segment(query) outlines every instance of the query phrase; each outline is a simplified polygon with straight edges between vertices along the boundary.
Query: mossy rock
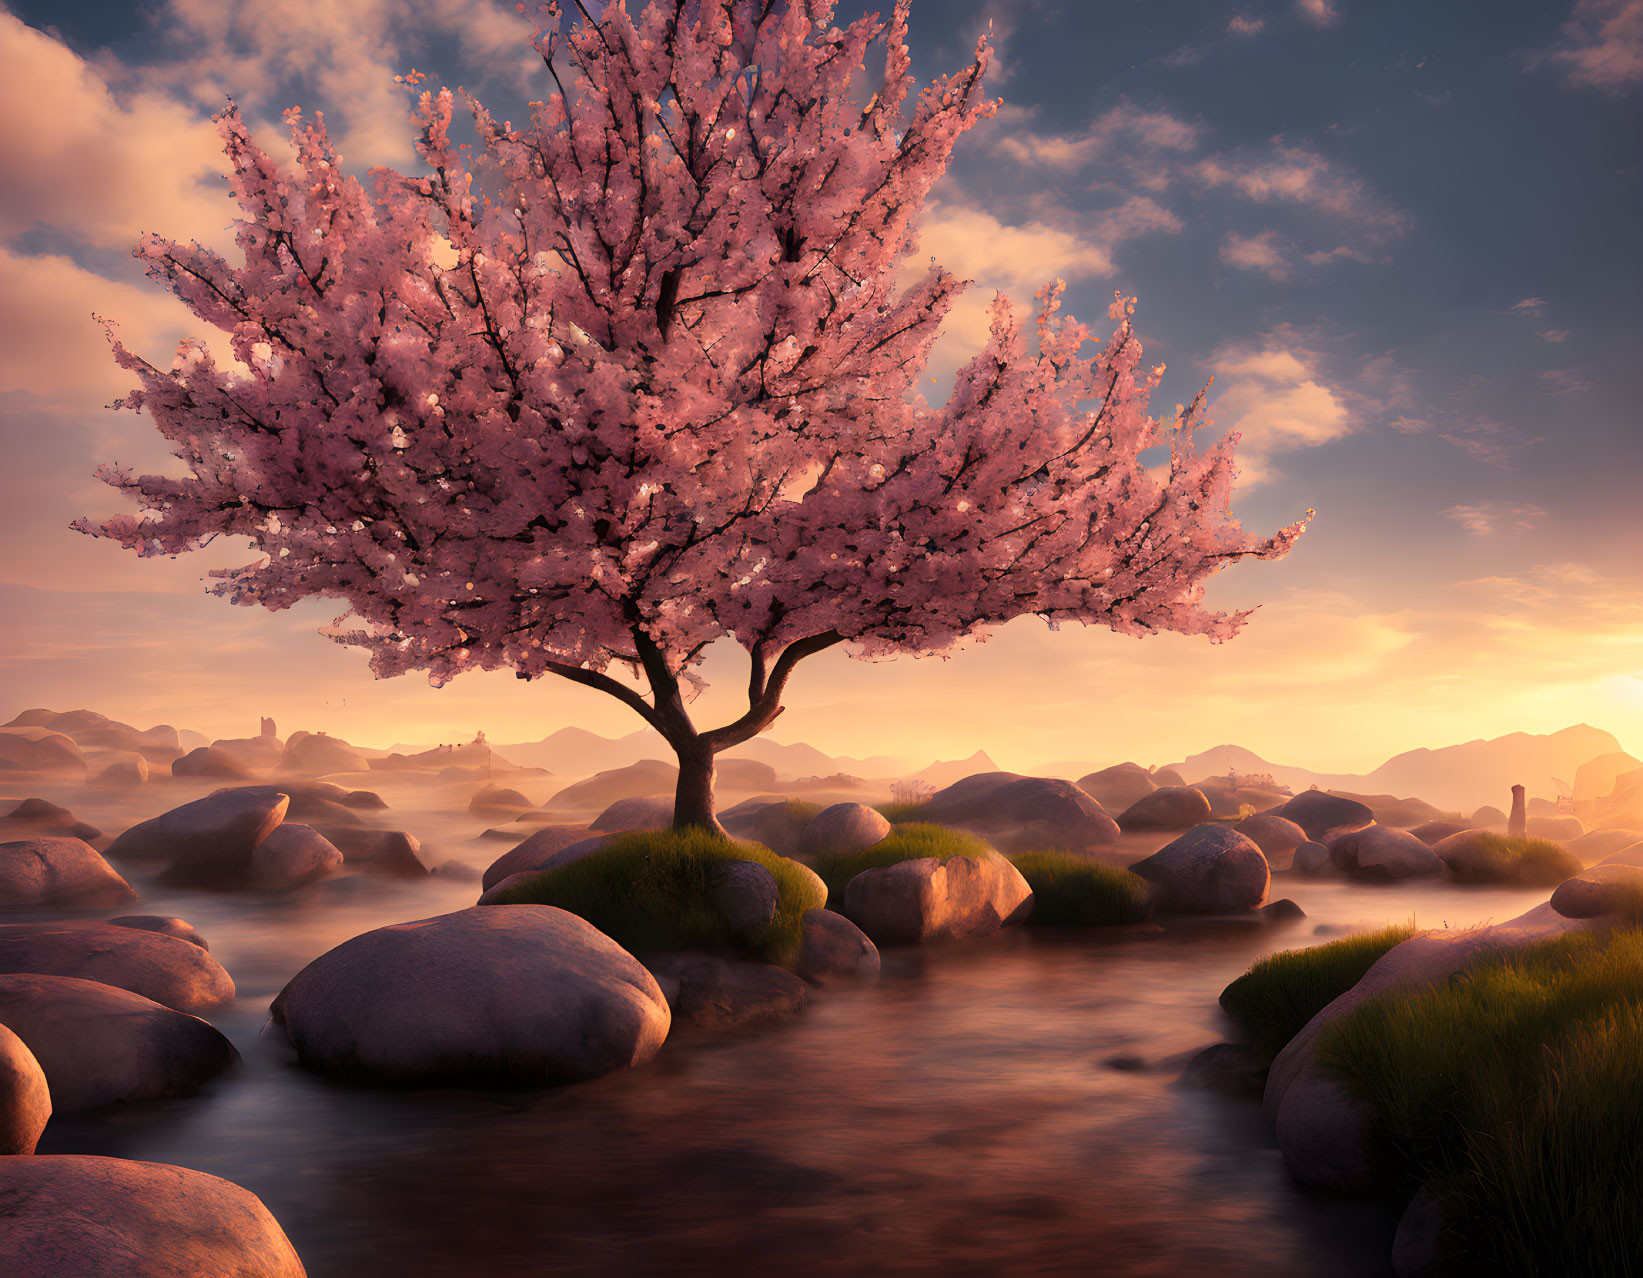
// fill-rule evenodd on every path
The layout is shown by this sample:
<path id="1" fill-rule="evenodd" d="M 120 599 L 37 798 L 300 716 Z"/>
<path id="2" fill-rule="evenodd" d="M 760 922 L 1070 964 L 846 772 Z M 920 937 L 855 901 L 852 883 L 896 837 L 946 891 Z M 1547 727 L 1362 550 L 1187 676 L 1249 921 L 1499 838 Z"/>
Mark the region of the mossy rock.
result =
<path id="1" fill-rule="evenodd" d="M 1144 921 L 1151 912 L 1150 888 L 1146 881 L 1128 870 L 1094 858 L 1059 852 L 1026 852 L 1010 858 L 1033 890 L 1033 907 L 1027 923 L 1040 926 L 1114 926 Z"/>

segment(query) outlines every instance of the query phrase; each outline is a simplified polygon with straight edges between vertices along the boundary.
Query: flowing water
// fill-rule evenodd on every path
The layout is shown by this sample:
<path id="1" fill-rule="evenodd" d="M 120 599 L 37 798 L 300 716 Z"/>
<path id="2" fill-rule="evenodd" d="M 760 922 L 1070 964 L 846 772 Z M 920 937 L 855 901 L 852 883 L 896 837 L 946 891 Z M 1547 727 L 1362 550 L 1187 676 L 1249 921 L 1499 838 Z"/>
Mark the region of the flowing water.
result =
<path id="1" fill-rule="evenodd" d="M 1258 955 L 1393 921 L 1456 927 L 1513 917 L 1546 894 L 1433 885 L 1377 888 L 1278 877 L 1272 893 L 1297 899 L 1309 917 L 1286 927 L 1173 925 L 1161 932 L 1011 933 L 971 944 L 889 952 L 877 985 L 819 992 L 804 1016 L 751 1031 L 710 1034 L 681 1026 L 648 1066 L 578 1086 L 533 1092 L 456 1090 L 376 1091 L 332 1083 L 299 1069 L 282 1034 L 267 1026 L 267 1004 L 293 973 L 324 950 L 368 928 L 469 906 L 478 884 L 340 879 L 284 901 L 148 888 L 134 909 L 194 921 L 238 984 L 238 1001 L 210 1017 L 239 1047 L 244 1062 L 197 1097 L 54 1117 L 39 1152 L 100 1154 L 182 1165 L 236 1181 L 263 1198 L 316 1278 L 356 1275 L 1030 1273 L 1157 1275 L 1386 1275 L 1398 1204 L 1357 1203 L 1310 1193 L 1291 1183 L 1257 1103 L 1176 1084 L 1186 1058 L 1230 1033 L 1216 997 Z M 440 794 L 401 785 L 389 792 L 393 822 L 420 834 L 435 854 L 482 866 L 508 845 L 474 841 L 475 823 Z M 196 795 L 170 786 L 123 815 L 83 793 L 43 793 L 110 830 Z"/>

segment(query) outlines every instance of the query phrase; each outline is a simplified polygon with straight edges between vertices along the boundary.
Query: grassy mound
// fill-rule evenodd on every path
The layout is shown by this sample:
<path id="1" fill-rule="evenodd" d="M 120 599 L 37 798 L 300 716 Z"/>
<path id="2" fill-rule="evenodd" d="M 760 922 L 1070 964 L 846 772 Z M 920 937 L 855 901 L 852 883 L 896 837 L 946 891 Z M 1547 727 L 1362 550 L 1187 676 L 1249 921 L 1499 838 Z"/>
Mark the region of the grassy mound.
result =
<path id="1" fill-rule="evenodd" d="M 930 802 L 926 800 L 921 802 L 911 803 L 897 803 L 891 802 L 875 805 L 875 809 L 893 825 L 915 822 L 924 814 Z"/>
<path id="2" fill-rule="evenodd" d="M 1513 1275 L 1643 1273 L 1643 1108 L 1636 1099 L 1643 1093 L 1643 934 L 1631 927 L 1605 938 L 1582 932 L 1482 960 L 1447 985 L 1369 998 L 1319 1037 L 1319 1061 L 1372 1109 L 1378 1131 L 1412 1184 L 1425 1182 L 1443 1203 L 1447 1234 L 1467 1257 L 1467 1272 Z"/>
<path id="3" fill-rule="evenodd" d="M 1106 926 L 1141 922 L 1149 915 L 1151 907 L 1148 883 L 1130 871 L 1095 859 L 1062 852 L 1025 852 L 1010 858 L 1035 893 L 1029 924 L 1061 926 Z"/>
<path id="4" fill-rule="evenodd" d="M 536 872 L 494 899 L 497 904 L 547 904 L 578 914 L 631 952 L 738 944 L 769 962 L 787 964 L 797 955 L 802 936 L 802 915 L 824 903 L 822 895 L 803 868 L 756 843 L 728 841 L 694 829 L 634 831 L 616 835 L 605 849 L 572 863 Z M 756 937 L 734 939 L 711 901 L 717 867 L 736 859 L 764 865 L 776 878 L 779 894 L 775 917 Z"/>
<path id="5" fill-rule="evenodd" d="M 1463 855 L 1457 855 L 1450 863 L 1451 876 L 1460 883 L 1492 883 L 1528 886 L 1555 886 L 1583 869 L 1582 862 L 1561 845 L 1550 840 L 1537 838 L 1513 838 L 1493 833 L 1482 833 L 1469 839 Z"/>
<path id="6" fill-rule="evenodd" d="M 983 857 L 991 850 L 990 845 L 978 837 L 963 831 L 931 824 L 911 824 L 895 827 L 888 836 L 863 851 L 815 858 L 814 868 L 827 885 L 830 896 L 840 896 L 849 880 L 864 871 L 919 858 L 934 857 L 944 861 L 956 856 Z"/>
<path id="7" fill-rule="evenodd" d="M 1223 1009 L 1252 1036 L 1256 1047 L 1276 1053 L 1294 1037 L 1317 1012 L 1356 984 L 1380 956 L 1413 934 L 1411 926 L 1391 926 L 1304 949 L 1283 951 L 1256 961 L 1247 972 L 1224 988 L 1219 1000 Z"/>

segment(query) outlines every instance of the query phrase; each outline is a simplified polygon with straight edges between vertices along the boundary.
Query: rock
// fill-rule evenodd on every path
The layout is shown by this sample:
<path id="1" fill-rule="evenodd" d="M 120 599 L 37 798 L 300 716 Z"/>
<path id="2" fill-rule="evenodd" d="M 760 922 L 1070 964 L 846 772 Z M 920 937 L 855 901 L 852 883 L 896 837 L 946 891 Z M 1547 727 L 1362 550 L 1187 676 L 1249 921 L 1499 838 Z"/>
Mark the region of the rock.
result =
<path id="1" fill-rule="evenodd" d="M 1643 918 L 1643 866 L 1620 863 L 1606 863 L 1586 869 L 1559 885 L 1552 893 L 1550 904 L 1555 911 L 1568 918 L 1583 919 L 1614 915 L 1627 918 Z"/>
<path id="2" fill-rule="evenodd" d="M 936 793 L 926 806 L 920 820 L 964 828 L 983 835 L 1005 851 L 1040 850 L 1085 851 L 1117 841 L 1118 826 L 1100 804 L 1071 782 L 1055 778 L 1027 777 L 1001 772 L 972 775 Z"/>
<path id="3" fill-rule="evenodd" d="M 662 988 L 670 992 L 669 1000 L 674 1017 L 703 1028 L 724 1029 L 793 1015 L 803 1010 L 809 1001 L 808 988 L 800 978 L 780 967 L 693 952 L 679 952 L 655 960 L 650 967 Z"/>
<path id="4" fill-rule="evenodd" d="M 1470 817 L 1469 823 L 1471 827 L 1484 828 L 1506 825 L 1508 820 L 1507 813 L 1497 807 L 1487 805 L 1477 809 Z"/>
<path id="5" fill-rule="evenodd" d="M 1626 847 L 1606 857 L 1598 863 L 1599 866 L 1616 865 L 1624 865 L 1643 866 L 1643 841 Z"/>
<path id="6" fill-rule="evenodd" d="M 864 871 L 848 881 L 843 893 L 843 913 L 879 945 L 918 943 L 985 936 L 1025 919 L 1033 896 L 1024 878 L 1002 855 L 990 850 L 980 857 L 954 856 L 944 861 L 934 857 L 918 858 Z"/>
<path id="7" fill-rule="evenodd" d="M 672 795 L 654 795 L 642 797 L 619 799 L 608 806 L 590 825 L 591 831 L 616 832 L 633 829 L 667 829 L 673 824 L 675 800 Z"/>
<path id="8" fill-rule="evenodd" d="M 1291 820 L 1268 813 L 1261 813 L 1238 822 L 1233 828 L 1253 841 L 1267 858 L 1270 869 L 1274 871 L 1286 870 L 1290 868 L 1295 849 L 1308 840 L 1304 831 Z"/>
<path id="9" fill-rule="evenodd" d="M 72 823 L 74 819 L 71 811 L 40 797 L 31 797 L 21 801 L 6 815 L 9 819 L 53 823 Z"/>
<path id="10" fill-rule="evenodd" d="M 20 727 L 0 731 L 0 768 L 29 772 L 61 772 L 83 776 L 86 770 L 86 760 L 78 744 L 68 736 L 42 728 Z"/>
<path id="11" fill-rule="evenodd" d="M 1355 986 L 1322 1009 L 1276 1057 L 1269 1076 L 1262 1103 L 1290 1170 L 1302 1183 L 1352 1193 L 1369 1193 L 1383 1187 L 1384 1171 L 1376 1159 L 1368 1114 L 1317 1063 L 1313 1049 L 1323 1028 L 1373 994 L 1445 981 L 1481 954 L 1518 949 L 1527 944 L 1594 926 L 1592 922 L 1567 919 L 1545 903 L 1509 922 L 1482 928 L 1421 933 L 1385 953 Z"/>
<path id="12" fill-rule="evenodd" d="M 496 785 L 487 785 L 472 796 L 469 803 L 469 812 L 473 815 L 486 815 L 518 809 L 528 809 L 536 807 L 529 799 L 517 790 Z"/>
<path id="13" fill-rule="evenodd" d="M 213 746 L 207 746 L 198 748 L 172 761 L 171 770 L 174 777 L 248 778 L 253 775 L 252 769 L 232 752 Z"/>
<path id="14" fill-rule="evenodd" d="M 222 791 L 168 811 L 128 829 L 113 841 L 105 854 L 112 859 L 223 867 L 223 873 L 248 866 L 253 848 L 283 821 L 290 800 L 282 793 L 260 787 Z"/>
<path id="15" fill-rule="evenodd" d="M 5 724 L 3 728 L 36 727 L 44 727 L 57 717 L 59 712 L 43 708 L 31 708 L 23 711 Z"/>
<path id="16" fill-rule="evenodd" d="M 1582 822 L 1575 816 L 1554 816 L 1531 817 L 1527 822 L 1526 831 L 1528 836 L 1563 842 L 1571 841 L 1582 836 L 1585 832 Z"/>
<path id="17" fill-rule="evenodd" d="M 52 1101 L 46 1077 L 37 1059 L 24 1042 L 5 1023 L 0 1023 L 0 1156 L 28 1155 L 33 1153 L 52 1111 Z"/>
<path id="18" fill-rule="evenodd" d="M 1369 882 L 1390 882 L 1409 878 L 1441 874 L 1444 869 L 1444 861 L 1421 840 L 1408 831 L 1376 824 L 1336 837 L 1329 845 L 1331 862 L 1347 876 Z"/>
<path id="19" fill-rule="evenodd" d="M 1150 774 L 1156 786 L 1161 787 L 1185 787 L 1187 783 L 1181 773 L 1173 768 L 1164 767 L 1152 769 Z"/>
<path id="20" fill-rule="evenodd" d="M 141 754 L 134 754 L 129 757 L 113 761 L 95 778 L 94 785 L 105 788 L 129 788 L 144 784 L 150 779 L 149 761 Z"/>
<path id="21" fill-rule="evenodd" d="M 248 768 L 257 771 L 271 771 L 278 768 L 284 757 L 285 743 L 275 735 L 248 738 L 220 739 L 211 742 L 211 748 L 229 755 Z"/>
<path id="22" fill-rule="evenodd" d="M 1305 877 L 1324 877 L 1334 873 L 1334 868 L 1328 847 L 1314 842 L 1306 842 L 1296 848 L 1292 856 L 1291 869 L 1296 873 Z"/>
<path id="23" fill-rule="evenodd" d="M 1227 826 L 1204 823 L 1186 832 L 1156 853 L 1128 868 L 1151 884 L 1155 911 L 1182 913 L 1227 913 L 1253 909 L 1263 903 L 1270 883 L 1269 865 L 1255 842 Z"/>
<path id="24" fill-rule="evenodd" d="M 753 938 L 774 919 L 779 899 L 779 889 L 776 879 L 768 868 L 753 861 L 732 860 L 721 863 L 714 869 L 710 898 L 713 908 L 725 922 L 733 938 L 744 941 Z"/>
<path id="25" fill-rule="evenodd" d="M 0 840 L 10 835 L 19 835 L 25 838 L 48 836 L 66 836 L 88 842 L 102 836 L 102 831 L 77 819 L 69 809 L 35 796 L 18 803 L 11 812 L 0 818 Z"/>
<path id="26" fill-rule="evenodd" d="M 1453 1270 L 1444 1260 L 1440 1245 L 1446 1217 L 1441 1202 L 1427 1187 L 1419 1189 L 1399 1220 L 1392 1247 L 1392 1264 L 1398 1278 L 1444 1278 Z"/>
<path id="27" fill-rule="evenodd" d="M 876 978 L 880 974 L 881 962 L 878 950 L 870 938 L 844 916 L 828 909 L 810 909 L 803 915 L 801 948 L 793 969 L 801 978 L 814 984 L 825 985 L 841 981 Z"/>
<path id="28" fill-rule="evenodd" d="M 1464 822 L 1440 820 L 1426 822 L 1412 828 L 1410 832 L 1429 846 L 1433 847 L 1443 840 L 1473 828 Z"/>
<path id="29" fill-rule="evenodd" d="M 1306 833 L 1309 840 L 1327 844 L 1334 835 L 1362 828 L 1373 821 L 1373 812 L 1365 804 L 1320 790 L 1308 790 L 1296 795 L 1278 808 L 1276 814 L 1299 825 Z"/>
<path id="30" fill-rule="evenodd" d="M 1188 1062 L 1178 1080 L 1181 1085 L 1204 1088 L 1224 1094 L 1236 1096 L 1260 1097 L 1265 1087 L 1270 1058 L 1246 1045 L 1231 1043 L 1216 1043 L 1202 1050 Z"/>
<path id="31" fill-rule="evenodd" d="M 378 793 L 365 790 L 353 790 L 345 793 L 338 801 L 344 806 L 359 810 L 386 810 L 389 805 Z"/>
<path id="32" fill-rule="evenodd" d="M 233 1274 L 234 1278 L 304 1278 L 304 1267 L 276 1221 L 256 1196 L 227 1181 L 180 1167 L 108 1157 L 53 1155 L 0 1159 L 0 1217 L 7 1225 L 0 1233 L 0 1272 L 19 1278 L 185 1278 Z"/>
<path id="33" fill-rule="evenodd" d="M 570 848 L 591 845 L 585 851 L 592 851 L 607 845 L 611 835 L 596 835 L 590 838 L 587 827 L 563 825 L 542 827 L 493 862 L 482 875 L 482 888 L 487 891 L 513 875 L 546 868 L 557 854 Z"/>
<path id="34" fill-rule="evenodd" d="M 344 864 L 344 854 L 329 840 L 309 825 L 287 822 L 276 828 L 253 850 L 246 885 L 260 890 L 282 891 L 296 888 L 338 872 Z"/>
<path id="35" fill-rule="evenodd" d="M 450 859 L 433 868 L 429 873 L 444 880 L 455 882 L 479 882 L 481 878 L 481 871 L 459 860 Z"/>
<path id="36" fill-rule="evenodd" d="M 197 946 L 203 950 L 210 950 L 207 941 L 191 924 L 179 918 L 156 915 L 126 915 L 107 920 L 109 925 L 131 928 L 171 936 Z"/>
<path id="37" fill-rule="evenodd" d="M 1643 830 L 1620 828 L 1610 828 L 1592 831 L 1570 841 L 1567 845 L 1568 850 L 1585 864 L 1590 864 L 1643 842 Z"/>
<path id="38" fill-rule="evenodd" d="M 1185 830 L 1209 821 L 1212 811 L 1209 801 L 1201 791 L 1188 787 L 1163 787 L 1145 796 L 1125 810 L 1118 819 L 1119 826 L 1126 832 L 1149 830 Z"/>
<path id="39" fill-rule="evenodd" d="M 138 894 L 93 848 L 77 837 L 48 837 L 0 843 L 0 907 L 53 907 L 104 908 L 135 900 Z"/>
<path id="40" fill-rule="evenodd" d="M 434 1085 L 488 1082 L 538 1085 L 585 1078 L 644 1063 L 661 1047 L 672 1021 L 667 1002 L 651 974 L 619 945 L 573 914 L 548 906 L 510 905 L 470 909 L 366 932 L 322 955 L 296 975 L 271 1005 L 274 1018 L 287 1031 L 304 1065 L 324 1073 L 382 1085 Z"/>
<path id="41" fill-rule="evenodd" d="M 98 922 L 69 922 L 0 925 L 0 973 L 33 973 L 97 981 L 142 995 L 170 1008 L 188 1012 L 219 1006 L 234 999 L 234 983 L 218 962 L 199 947 L 171 936 Z"/>
<path id="42" fill-rule="evenodd" d="M 815 816 L 805 827 L 798 841 L 798 855 L 811 857 L 855 854 L 889 836 L 891 823 L 876 810 L 862 804 L 846 802 L 830 806 Z"/>
<path id="43" fill-rule="evenodd" d="M 720 822 L 731 836 L 758 842 L 781 855 L 790 857 L 797 854 L 802 833 L 815 813 L 814 806 L 778 797 L 760 797 L 744 801 L 720 814 Z"/>
<path id="44" fill-rule="evenodd" d="M 321 826 L 317 831 L 340 851 L 348 868 L 391 877 L 412 879 L 426 877 L 429 870 L 419 856 L 421 845 L 415 836 L 403 831 L 383 830 L 365 827 Z"/>
<path id="45" fill-rule="evenodd" d="M 305 775 L 315 775 L 370 771 L 370 760 L 366 754 L 345 741 L 324 734 L 298 731 L 287 740 L 280 764 L 280 770 Z"/>
<path id="46" fill-rule="evenodd" d="M 1269 923 L 1280 924 L 1295 922 L 1307 917 L 1303 908 L 1296 902 L 1288 898 L 1282 898 L 1262 906 L 1257 912 L 1265 917 Z"/>
<path id="47" fill-rule="evenodd" d="M 1125 762 L 1091 773 L 1080 779 L 1076 784 L 1107 810 L 1121 812 L 1158 788 L 1159 783 L 1143 768 L 1132 762 Z"/>
<path id="48" fill-rule="evenodd" d="M 60 1113 L 118 1103 L 190 1095 L 229 1068 L 239 1057 L 231 1043 L 212 1025 L 131 992 L 94 981 L 51 975 L 25 973 L 0 976 L 0 1019 L 29 1046 L 45 1074 L 55 1108 Z"/>

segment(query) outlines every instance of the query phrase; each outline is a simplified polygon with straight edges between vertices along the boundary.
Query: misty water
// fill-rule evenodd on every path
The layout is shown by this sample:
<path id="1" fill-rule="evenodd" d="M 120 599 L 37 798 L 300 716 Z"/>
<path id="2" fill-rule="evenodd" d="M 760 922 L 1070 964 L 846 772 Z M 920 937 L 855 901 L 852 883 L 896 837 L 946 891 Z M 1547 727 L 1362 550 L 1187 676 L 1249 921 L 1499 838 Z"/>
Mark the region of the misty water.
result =
<path id="1" fill-rule="evenodd" d="M 195 923 L 238 986 L 236 1003 L 207 1015 L 242 1052 L 242 1064 L 195 1097 L 53 1117 L 39 1152 L 110 1155 L 186 1166 L 226 1178 L 257 1193 L 282 1224 L 314 1278 L 350 1275 L 745 1272 L 860 1273 L 1102 1272 L 1112 1274 L 1386 1275 L 1399 1203 L 1357 1203 L 1305 1191 L 1291 1182 L 1257 1103 L 1176 1084 L 1181 1067 L 1197 1049 L 1232 1036 L 1216 997 L 1258 955 L 1393 921 L 1454 928 L 1513 917 L 1545 897 L 1545 891 L 1465 888 L 1443 883 L 1372 887 L 1276 876 L 1272 895 L 1298 900 L 1309 917 L 1286 926 L 1171 923 L 1162 931 L 1051 933 L 1020 929 L 985 941 L 889 952 L 878 984 L 818 991 L 804 1015 L 753 1030 L 709 1033 L 680 1024 L 650 1065 L 589 1083 L 543 1091 L 369 1090 L 304 1072 L 266 1012 L 273 995 L 308 961 L 362 930 L 471 906 L 478 883 L 343 877 L 283 899 L 167 890 L 132 875 L 144 898 L 127 911 L 176 915 Z M 371 776 L 392 806 L 382 822 L 418 834 L 430 864 L 453 858 L 480 869 L 510 845 L 475 838 L 481 823 L 461 809 L 470 790 Z M 36 790 L 110 832 L 216 787 L 165 781 L 118 800 L 76 787 Z"/>

